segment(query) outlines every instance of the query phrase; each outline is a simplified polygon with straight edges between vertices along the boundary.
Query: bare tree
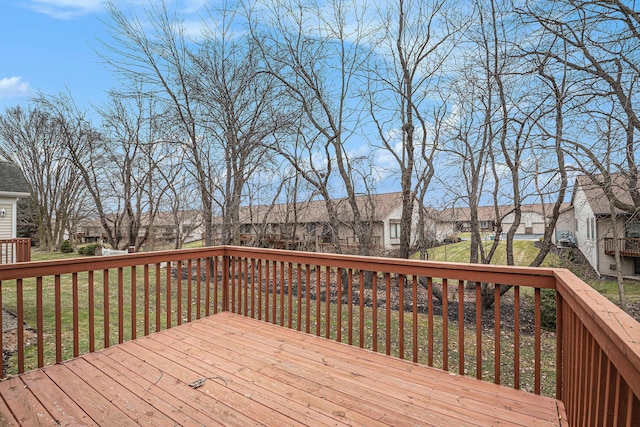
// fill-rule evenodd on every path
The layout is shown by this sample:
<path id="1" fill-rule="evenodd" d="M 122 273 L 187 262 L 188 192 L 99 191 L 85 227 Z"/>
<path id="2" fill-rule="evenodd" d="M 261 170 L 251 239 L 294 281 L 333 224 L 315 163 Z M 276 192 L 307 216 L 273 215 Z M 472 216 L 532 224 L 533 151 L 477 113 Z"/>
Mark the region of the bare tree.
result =
<path id="1" fill-rule="evenodd" d="M 8 109 L 0 117 L 0 156 L 19 165 L 23 171 L 31 190 L 31 208 L 35 215 L 40 247 L 48 251 L 59 248 L 69 225 L 82 203 L 82 196 L 84 189 L 81 177 L 72 161 L 68 158 L 64 142 L 64 128 L 67 124 L 47 112 L 37 108 L 27 111 L 17 107 Z"/>
<path id="2" fill-rule="evenodd" d="M 129 95 L 112 93 L 109 104 L 100 110 L 103 121 L 102 134 L 105 141 L 100 150 L 94 151 L 90 155 L 105 159 L 104 168 L 99 172 L 105 175 L 103 182 L 107 182 L 122 211 L 117 211 L 124 216 L 122 223 L 126 247 L 134 247 L 136 251 L 145 244 L 153 229 L 155 219 L 162 206 L 162 202 L 169 185 L 160 168 L 164 162 L 164 158 L 172 154 L 164 148 L 160 126 L 162 116 L 158 110 L 157 100 L 141 91 L 137 91 Z M 99 193 L 101 189 L 96 189 L 95 194 Z"/>
<path id="3" fill-rule="evenodd" d="M 133 84 L 133 90 L 137 90 L 139 84 L 143 85 L 145 91 L 164 101 L 166 113 L 164 127 L 173 129 L 174 141 L 178 144 L 182 144 L 188 154 L 192 173 L 198 186 L 203 211 L 204 231 L 204 240 L 206 245 L 212 245 L 214 237 L 213 210 L 214 184 L 217 178 L 211 174 L 217 171 L 209 164 L 212 159 L 210 148 L 202 137 L 204 131 L 199 120 L 197 103 L 193 99 L 190 83 L 193 74 L 192 51 L 195 46 L 186 39 L 184 26 L 179 18 L 170 15 L 164 3 L 146 8 L 144 24 L 136 15 L 128 16 L 111 2 L 107 6 L 111 18 L 107 24 L 113 39 L 104 43 L 109 53 L 104 55 L 104 59 L 122 75 L 125 83 Z"/>
<path id="4" fill-rule="evenodd" d="M 281 138 L 276 147 L 280 155 L 287 159 L 302 177 L 312 185 L 325 202 L 328 213 L 328 224 L 335 252 L 341 252 L 338 228 L 342 222 L 352 228 L 359 241 L 359 253 L 366 256 L 371 250 L 372 222 L 359 205 L 357 197 L 369 188 L 358 184 L 363 175 L 357 169 L 359 163 L 347 148 L 347 142 L 361 125 L 363 110 L 357 88 L 362 82 L 359 77 L 370 54 L 367 36 L 369 30 L 365 17 L 368 9 L 363 3 L 354 4 L 339 0 L 328 1 L 322 6 L 295 0 L 274 0 L 267 5 L 268 9 L 260 11 L 262 26 L 253 21 L 252 33 L 257 44 L 261 49 L 267 72 L 277 80 L 289 97 L 291 104 L 304 113 L 299 125 L 299 135 L 294 135 L 285 144 Z M 341 221 L 332 186 L 336 186 L 347 197 L 350 221 Z"/>
<path id="5" fill-rule="evenodd" d="M 627 135 L 615 151 L 620 155 L 615 161 L 626 180 L 627 190 L 633 203 L 625 202 L 613 194 L 609 194 L 617 208 L 630 213 L 636 212 L 640 206 L 640 189 L 638 185 L 637 146 L 636 135 L 640 128 L 637 99 L 640 74 L 640 54 L 637 48 L 640 38 L 640 20 L 637 12 L 623 2 L 576 2 L 565 0 L 553 3 L 551 8 L 545 1 L 534 4 L 527 3 L 520 13 L 540 25 L 547 39 L 538 53 L 574 72 L 585 104 L 585 123 L 592 114 L 603 116 L 602 104 L 605 112 L 610 110 L 607 105 L 615 106 L 614 111 Z M 591 140 L 582 136 L 571 141 L 572 149 L 568 152 L 578 163 L 586 165 L 584 169 L 601 175 L 600 187 L 604 189 L 611 188 L 609 168 L 600 161 L 601 157 Z"/>
<path id="6" fill-rule="evenodd" d="M 222 214 L 222 244 L 235 244 L 238 239 L 239 210 L 248 181 L 257 170 L 269 163 L 268 157 L 273 151 L 269 149 L 275 132 L 282 132 L 288 127 L 291 120 L 289 112 L 284 103 L 279 101 L 280 94 L 274 77 L 268 73 L 261 72 L 260 55 L 254 40 L 249 36 L 239 36 L 235 31 L 238 24 L 236 10 L 223 9 L 210 12 L 210 21 L 217 25 L 213 28 L 209 28 L 199 50 L 193 54 L 194 69 L 188 84 L 195 101 L 201 105 L 200 115 L 204 133 L 202 138 L 220 160 L 210 159 L 209 164 L 217 171 L 220 179 L 214 183 L 216 196 L 214 200 Z"/>
<path id="7" fill-rule="evenodd" d="M 442 118 L 437 115 L 442 108 L 430 105 L 435 98 L 427 96 L 437 82 L 441 82 L 444 75 L 443 65 L 455 45 L 453 38 L 457 31 L 455 20 L 449 13 L 449 2 L 445 0 L 422 1 L 402 0 L 395 3 L 386 3 L 384 8 L 377 10 L 381 25 L 379 40 L 375 41 L 378 55 L 369 71 L 370 77 L 366 93 L 369 104 L 369 112 L 375 124 L 381 146 L 391 155 L 397 164 L 402 194 L 402 210 L 400 224 L 399 257 L 409 258 L 412 241 L 412 229 L 415 205 L 421 206 L 434 173 L 433 161 L 438 148 L 438 139 L 434 137 L 437 131 L 433 126 Z M 435 112 L 434 117 L 429 117 L 430 108 Z M 423 225 L 418 228 L 425 230 Z"/>

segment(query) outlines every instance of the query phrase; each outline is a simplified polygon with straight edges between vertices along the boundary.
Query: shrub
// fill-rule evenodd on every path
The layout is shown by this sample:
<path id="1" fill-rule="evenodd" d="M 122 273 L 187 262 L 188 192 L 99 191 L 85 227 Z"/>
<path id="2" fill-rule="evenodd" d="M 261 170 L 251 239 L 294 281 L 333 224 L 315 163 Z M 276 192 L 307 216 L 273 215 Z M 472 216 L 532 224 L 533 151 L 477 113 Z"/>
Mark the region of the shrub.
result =
<path id="1" fill-rule="evenodd" d="M 63 253 L 73 253 L 74 251 L 74 249 L 69 240 L 65 240 L 62 244 L 60 248 L 60 252 Z"/>
<path id="2" fill-rule="evenodd" d="M 551 289 L 541 289 L 541 326 L 548 330 L 555 330 L 556 326 L 556 303 L 555 290 Z"/>
<path id="3" fill-rule="evenodd" d="M 92 244 L 86 245 L 79 248 L 78 251 L 79 254 L 87 256 L 94 256 L 100 247 L 101 250 L 102 246 L 100 243 L 94 243 Z"/>
<path id="4" fill-rule="evenodd" d="M 456 243 L 460 242 L 461 240 L 458 236 L 454 234 L 450 234 L 445 237 L 443 241 L 445 244 L 449 244 Z"/>

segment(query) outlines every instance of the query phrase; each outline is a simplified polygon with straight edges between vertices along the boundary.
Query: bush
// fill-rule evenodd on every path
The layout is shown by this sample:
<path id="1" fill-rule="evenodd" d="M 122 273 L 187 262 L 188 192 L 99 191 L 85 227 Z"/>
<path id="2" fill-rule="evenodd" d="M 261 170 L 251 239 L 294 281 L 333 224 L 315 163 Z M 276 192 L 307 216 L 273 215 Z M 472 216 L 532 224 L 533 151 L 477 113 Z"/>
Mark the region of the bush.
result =
<path id="1" fill-rule="evenodd" d="M 69 240 L 65 240 L 62 244 L 60 248 L 60 252 L 63 253 L 73 253 L 74 251 L 74 249 Z"/>
<path id="2" fill-rule="evenodd" d="M 457 243 L 461 241 L 461 238 L 454 234 L 450 234 L 452 235 L 448 235 L 444 238 L 443 243 L 448 244 Z"/>
<path id="3" fill-rule="evenodd" d="M 556 299 L 555 295 L 556 291 L 552 289 L 541 289 L 541 326 L 548 330 L 555 330 L 556 326 Z"/>
<path id="4" fill-rule="evenodd" d="M 86 245 L 79 248 L 78 251 L 79 254 L 87 256 L 94 256 L 98 250 L 102 248 L 102 245 L 99 243 L 94 243 L 92 244 Z"/>

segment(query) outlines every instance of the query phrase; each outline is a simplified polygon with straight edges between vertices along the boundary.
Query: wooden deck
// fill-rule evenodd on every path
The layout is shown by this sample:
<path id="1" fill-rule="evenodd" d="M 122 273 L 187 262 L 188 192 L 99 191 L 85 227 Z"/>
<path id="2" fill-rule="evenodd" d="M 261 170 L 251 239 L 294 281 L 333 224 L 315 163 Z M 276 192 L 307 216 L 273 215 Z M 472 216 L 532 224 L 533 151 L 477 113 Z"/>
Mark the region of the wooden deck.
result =
<path id="1" fill-rule="evenodd" d="M 564 407 L 559 401 L 452 374 L 228 313 L 222 313 L 58 364 L 0 382 L 0 425 L 151 425 L 155 426 L 196 425 L 394 425 L 500 425 L 551 426 L 566 425 Z"/>

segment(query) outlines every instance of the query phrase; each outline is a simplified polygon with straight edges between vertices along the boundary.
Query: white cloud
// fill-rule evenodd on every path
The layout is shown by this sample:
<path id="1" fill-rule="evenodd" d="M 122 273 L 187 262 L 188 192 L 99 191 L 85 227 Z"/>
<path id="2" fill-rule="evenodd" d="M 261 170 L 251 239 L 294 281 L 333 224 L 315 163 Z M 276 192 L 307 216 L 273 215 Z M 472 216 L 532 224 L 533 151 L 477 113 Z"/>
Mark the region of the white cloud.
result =
<path id="1" fill-rule="evenodd" d="M 72 19 L 84 15 L 104 10 L 105 0 L 33 0 L 29 3 L 29 7 L 35 11 L 52 17 L 58 19 Z"/>
<path id="2" fill-rule="evenodd" d="M 26 5 L 36 12 L 44 14 L 56 19 L 73 19 L 87 14 L 103 12 L 108 0 L 29 0 Z M 167 0 L 167 4 L 170 9 L 175 8 L 185 14 L 190 14 L 202 11 L 206 2 L 205 0 Z M 117 7 L 146 7 L 153 4 L 147 0 L 112 0 Z"/>
<path id="3" fill-rule="evenodd" d="M 10 77 L 6 78 L 0 78 L 0 99 L 3 98 L 28 95 L 30 91 L 29 83 L 21 80 L 21 77 Z"/>

